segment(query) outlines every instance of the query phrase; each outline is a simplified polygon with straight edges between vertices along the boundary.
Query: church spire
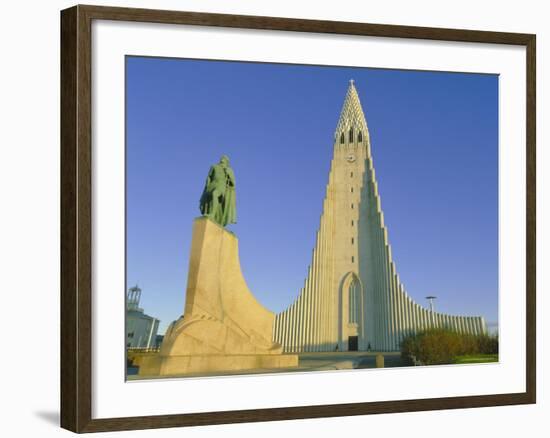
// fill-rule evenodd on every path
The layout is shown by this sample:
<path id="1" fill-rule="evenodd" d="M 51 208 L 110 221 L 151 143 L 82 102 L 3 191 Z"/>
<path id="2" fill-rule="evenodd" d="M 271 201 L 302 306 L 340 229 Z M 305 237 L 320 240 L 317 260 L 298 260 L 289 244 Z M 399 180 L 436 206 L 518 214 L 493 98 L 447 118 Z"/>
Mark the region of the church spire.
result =
<path id="1" fill-rule="evenodd" d="M 287 309 L 276 316 L 273 328 L 273 340 L 282 345 L 285 352 L 370 350 L 377 351 L 399 351 L 400 345 L 406 337 L 430 328 L 446 328 L 460 333 L 477 334 L 486 333 L 485 323 L 482 317 L 455 316 L 428 310 L 414 302 L 401 282 L 392 256 L 370 149 L 370 141 L 366 122 L 354 82 L 350 81 L 338 124 L 326 190 L 312 257 L 304 284 L 295 300 Z"/>
<path id="2" fill-rule="evenodd" d="M 335 133 L 335 137 L 340 144 L 359 143 L 368 136 L 368 129 L 366 121 L 358 94 L 354 84 L 354 80 L 350 79 L 348 88 Z"/>

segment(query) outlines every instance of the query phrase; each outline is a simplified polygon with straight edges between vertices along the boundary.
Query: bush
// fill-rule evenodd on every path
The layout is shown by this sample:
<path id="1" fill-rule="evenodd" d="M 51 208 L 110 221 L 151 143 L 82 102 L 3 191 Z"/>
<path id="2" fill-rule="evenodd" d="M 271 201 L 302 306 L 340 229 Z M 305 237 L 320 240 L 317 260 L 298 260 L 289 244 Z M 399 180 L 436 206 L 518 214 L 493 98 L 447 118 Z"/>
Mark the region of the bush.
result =
<path id="1" fill-rule="evenodd" d="M 482 354 L 498 354 L 499 350 L 498 343 L 498 337 L 496 336 L 482 335 L 478 337 L 479 352 Z"/>
<path id="2" fill-rule="evenodd" d="M 444 329 L 430 329 L 405 338 L 401 344 L 401 355 L 403 360 L 409 364 L 413 364 L 413 358 L 425 365 L 444 364 L 448 364 L 453 363 L 455 357 L 465 355 L 488 354 L 498 354 L 498 339 L 496 336 L 480 335 L 466 335 Z"/>

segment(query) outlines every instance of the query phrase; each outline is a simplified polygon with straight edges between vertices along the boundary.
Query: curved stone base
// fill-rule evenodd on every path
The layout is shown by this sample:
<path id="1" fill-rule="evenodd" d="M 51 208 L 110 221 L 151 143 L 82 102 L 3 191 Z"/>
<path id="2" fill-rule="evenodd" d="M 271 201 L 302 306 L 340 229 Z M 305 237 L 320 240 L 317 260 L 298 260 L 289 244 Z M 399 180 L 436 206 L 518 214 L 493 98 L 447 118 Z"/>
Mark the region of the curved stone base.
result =
<path id="1" fill-rule="evenodd" d="M 298 365 L 298 355 L 282 355 L 282 346 L 272 340 L 273 327 L 275 315 L 260 304 L 249 290 L 241 272 L 238 251 L 238 241 L 235 235 L 203 216 L 194 221 L 184 316 L 169 326 L 158 354 L 142 358 L 139 364 L 139 376 L 174 375 L 194 373 L 210 373 L 216 371 L 230 371 L 263 368 L 291 367 Z"/>

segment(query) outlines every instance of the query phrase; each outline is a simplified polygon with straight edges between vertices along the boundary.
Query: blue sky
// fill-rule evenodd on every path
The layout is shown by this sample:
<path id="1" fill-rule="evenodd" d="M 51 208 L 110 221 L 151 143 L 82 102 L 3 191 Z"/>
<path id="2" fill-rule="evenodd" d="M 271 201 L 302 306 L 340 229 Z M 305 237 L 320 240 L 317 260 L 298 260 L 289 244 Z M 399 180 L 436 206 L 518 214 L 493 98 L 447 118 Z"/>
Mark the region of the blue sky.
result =
<path id="1" fill-rule="evenodd" d="M 183 313 L 193 218 L 200 215 L 198 204 L 209 167 L 226 153 L 236 174 L 238 223 L 229 227 L 238 235 L 242 270 L 251 291 L 263 305 L 275 312 L 283 311 L 297 295 L 305 279 L 320 215 L 332 154 L 334 132 L 350 78 L 354 78 L 369 127 L 373 157 L 392 253 L 401 279 L 408 293 L 419 303 L 426 306 L 425 295 L 437 295 L 436 310 L 453 314 L 483 315 L 490 323 L 498 319 L 498 77 L 493 75 L 172 59 L 128 57 L 126 75 L 127 121 L 127 286 L 138 284 L 143 289 L 141 305 L 149 315 L 162 319 L 159 333 Z"/>

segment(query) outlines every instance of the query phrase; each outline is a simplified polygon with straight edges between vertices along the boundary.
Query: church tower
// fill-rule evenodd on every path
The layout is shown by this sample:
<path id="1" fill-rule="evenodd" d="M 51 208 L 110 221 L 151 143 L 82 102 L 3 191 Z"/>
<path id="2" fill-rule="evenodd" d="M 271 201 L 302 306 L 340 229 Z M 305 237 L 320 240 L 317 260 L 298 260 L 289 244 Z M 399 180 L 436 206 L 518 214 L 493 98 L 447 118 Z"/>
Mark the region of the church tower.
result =
<path id="1" fill-rule="evenodd" d="M 401 340 L 409 334 L 433 327 L 446 327 L 462 333 L 486 333 L 486 326 L 482 317 L 468 317 L 447 315 L 429 310 L 417 304 L 407 295 L 397 273 L 392 257 L 374 169 L 368 127 L 354 83 L 351 79 L 334 136 L 333 155 L 315 246 L 305 282 L 296 299 L 287 309 L 276 316 L 273 332 L 274 341 L 283 345 L 285 352 L 368 350 L 387 351 L 399 350 Z"/>

